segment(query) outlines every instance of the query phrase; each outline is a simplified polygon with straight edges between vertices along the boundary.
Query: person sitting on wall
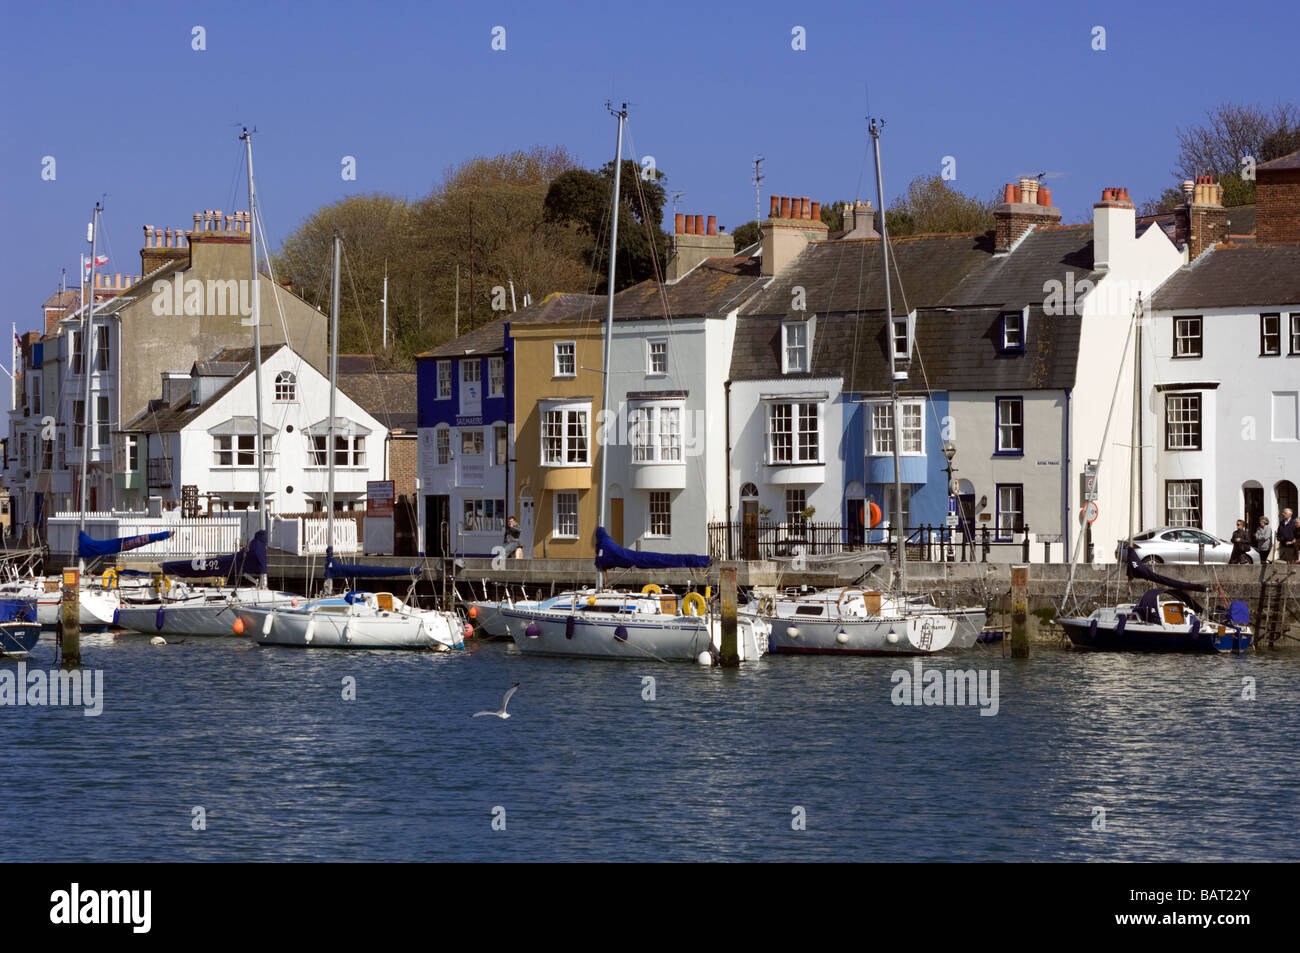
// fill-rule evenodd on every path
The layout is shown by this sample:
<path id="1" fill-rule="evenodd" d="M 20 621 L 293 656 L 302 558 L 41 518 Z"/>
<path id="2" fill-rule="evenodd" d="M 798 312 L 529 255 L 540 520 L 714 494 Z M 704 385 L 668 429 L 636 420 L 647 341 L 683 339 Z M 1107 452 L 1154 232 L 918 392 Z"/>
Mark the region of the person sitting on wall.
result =
<path id="1" fill-rule="evenodd" d="M 513 515 L 508 518 L 504 533 L 504 555 L 508 558 L 523 558 L 522 545 L 520 541 L 521 530 L 516 519 Z"/>

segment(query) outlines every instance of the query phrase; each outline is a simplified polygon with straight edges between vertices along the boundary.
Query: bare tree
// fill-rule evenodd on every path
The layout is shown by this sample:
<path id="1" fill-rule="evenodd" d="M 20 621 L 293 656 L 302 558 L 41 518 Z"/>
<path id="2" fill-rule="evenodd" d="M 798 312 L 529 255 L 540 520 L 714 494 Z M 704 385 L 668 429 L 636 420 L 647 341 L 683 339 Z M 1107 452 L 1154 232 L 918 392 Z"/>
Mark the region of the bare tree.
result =
<path id="1" fill-rule="evenodd" d="M 1197 175 L 1208 174 L 1217 176 L 1240 175 L 1245 156 L 1261 162 L 1286 154 L 1300 146 L 1300 108 L 1288 103 L 1280 103 L 1268 110 L 1252 105 L 1224 103 L 1206 112 L 1208 123 L 1177 130 L 1180 150 L 1175 174 L 1181 179 L 1194 179 Z"/>

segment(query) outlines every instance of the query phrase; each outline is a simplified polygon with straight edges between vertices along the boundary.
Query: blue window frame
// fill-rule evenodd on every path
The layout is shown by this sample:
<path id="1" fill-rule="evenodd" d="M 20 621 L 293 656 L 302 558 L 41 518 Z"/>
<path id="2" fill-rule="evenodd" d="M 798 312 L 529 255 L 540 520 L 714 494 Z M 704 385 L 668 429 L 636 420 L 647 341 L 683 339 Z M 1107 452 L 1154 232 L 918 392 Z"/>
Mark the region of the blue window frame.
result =
<path id="1" fill-rule="evenodd" d="M 1024 417 L 1023 398 L 1018 396 L 996 397 L 995 442 L 995 455 L 1004 456 L 1023 456 L 1025 452 Z"/>

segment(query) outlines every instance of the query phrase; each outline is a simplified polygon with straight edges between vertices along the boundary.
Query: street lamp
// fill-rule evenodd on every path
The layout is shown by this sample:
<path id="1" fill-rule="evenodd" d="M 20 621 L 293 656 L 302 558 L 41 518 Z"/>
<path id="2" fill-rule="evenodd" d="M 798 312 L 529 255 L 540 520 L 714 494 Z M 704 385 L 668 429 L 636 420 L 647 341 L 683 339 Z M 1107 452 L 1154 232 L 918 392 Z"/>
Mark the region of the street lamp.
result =
<path id="1" fill-rule="evenodd" d="M 951 465 L 957 449 L 953 441 L 945 441 L 942 446 L 942 451 L 947 461 L 946 471 L 948 482 L 949 508 L 947 521 L 949 530 L 946 555 L 947 561 L 953 561 L 954 555 L 952 537 L 957 524 L 956 516 L 957 512 L 955 504 L 958 494 L 953 475 L 957 470 Z"/>

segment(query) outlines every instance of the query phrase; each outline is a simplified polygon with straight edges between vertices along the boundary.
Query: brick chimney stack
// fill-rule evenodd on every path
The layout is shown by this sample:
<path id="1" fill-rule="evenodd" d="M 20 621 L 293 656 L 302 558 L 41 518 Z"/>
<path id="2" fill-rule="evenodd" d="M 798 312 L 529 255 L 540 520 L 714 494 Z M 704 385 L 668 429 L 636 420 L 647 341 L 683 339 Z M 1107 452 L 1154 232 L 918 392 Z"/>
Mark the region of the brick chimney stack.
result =
<path id="1" fill-rule="evenodd" d="M 771 215 L 760 224 L 762 247 L 761 274 L 776 275 L 810 243 L 827 240 L 829 228 L 820 218 L 820 204 L 807 197 L 770 196 Z"/>
<path id="2" fill-rule="evenodd" d="M 1256 239 L 1257 243 L 1282 244 L 1300 244 L 1300 150 L 1256 166 L 1257 210 Z"/>
<path id="3" fill-rule="evenodd" d="M 716 215 L 685 215 L 678 213 L 674 218 L 673 254 L 668 263 L 666 281 L 671 283 L 679 280 L 705 260 L 712 257 L 730 257 L 735 253 L 732 235 L 719 232 Z"/>
<path id="4" fill-rule="evenodd" d="M 1186 204 L 1187 226 L 1187 242 L 1189 261 L 1193 261 L 1207 249 L 1225 240 L 1227 233 L 1228 215 L 1222 204 L 1223 188 L 1209 175 L 1200 175 L 1192 185 L 1191 200 Z M 1184 182 L 1184 195 L 1188 191 Z"/>
<path id="5" fill-rule="evenodd" d="M 994 208 L 995 228 L 995 254 L 1006 254 L 1032 227 L 1059 224 L 1061 217 L 1060 209 L 1052 206 L 1050 190 L 1042 187 L 1036 178 L 1024 177 L 1019 180 L 1019 185 L 1007 184 L 1004 191 L 1004 201 Z"/>

